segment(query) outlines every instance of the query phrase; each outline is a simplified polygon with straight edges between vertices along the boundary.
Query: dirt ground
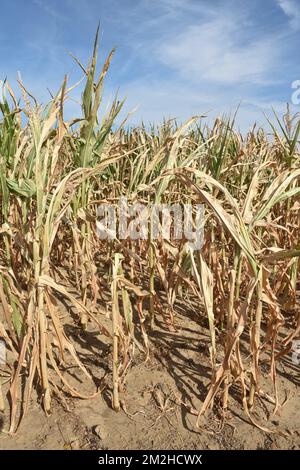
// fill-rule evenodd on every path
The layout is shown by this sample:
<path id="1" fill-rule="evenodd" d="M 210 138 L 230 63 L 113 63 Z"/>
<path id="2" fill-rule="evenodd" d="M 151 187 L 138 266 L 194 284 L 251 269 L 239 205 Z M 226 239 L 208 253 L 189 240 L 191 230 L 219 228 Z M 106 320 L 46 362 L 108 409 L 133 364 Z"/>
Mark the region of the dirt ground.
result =
<path id="1" fill-rule="evenodd" d="M 290 356 L 280 361 L 277 368 L 279 398 L 283 404 L 278 415 L 273 415 L 273 405 L 262 399 L 257 399 L 253 417 L 261 425 L 270 429 L 274 433 L 266 433 L 251 424 L 242 409 L 239 385 L 232 387 L 230 393 L 229 410 L 224 417 L 221 411 L 220 396 L 216 397 L 214 408 L 202 419 L 200 430 L 195 427 L 196 417 L 191 411 L 199 409 L 207 391 L 210 377 L 209 356 L 209 337 L 206 325 L 194 314 L 188 312 L 193 310 L 183 305 L 178 311 L 177 332 L 171 332 L 163 328 L 158 317 L 156 326 L 151 334 L 150 359 L 146 362 L 142 353 L 137 352 L 131 365 L 121 395 L 122 409 L 118 414 L 112 410 L 110 396 L 111 384 L 109 380 L 103 391 L 89 401 L 53 395 L 51 415 L 47 417 L 36 397 L 32 398 L 29 410 L 16 435 L 7 434 L 9 423 L 9 409 L 0 416 L 1 431 L 0 438 L 0 449 L 65 449 L 69 450 L 88 449 L 248 449 L 300 449 L 300 413 L 299 400 L 300 368 L 292 363 Z M 110 366 L 111 349 L 90 325 L 85 332 L 74 324 L 65 327 L 69 336 L 77 345 L 80 357 L 93 377 L 91 384 L 80 371 L 72 369 L 66 371 L 70 380 L 81 393 L 92 394 L 96 387 L 103 388 L 103 376 L 110 377 Z M 268 356 L 263 367 L 263 389 L 272 395 Z"/>

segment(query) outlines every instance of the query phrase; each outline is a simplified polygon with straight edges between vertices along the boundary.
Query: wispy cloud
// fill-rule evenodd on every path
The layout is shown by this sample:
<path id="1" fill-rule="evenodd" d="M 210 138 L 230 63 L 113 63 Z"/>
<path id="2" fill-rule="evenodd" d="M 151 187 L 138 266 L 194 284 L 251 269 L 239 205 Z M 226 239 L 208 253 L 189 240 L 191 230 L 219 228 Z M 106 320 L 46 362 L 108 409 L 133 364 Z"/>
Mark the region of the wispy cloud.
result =
<path id="1" fill-rule="evenodd" d="M 300 4 L 299 0 L 277 0 L 278 4 L 285 14 L 290 20 L 290 24 L 291 26 L 294 30 L 299 31 L 300 29 Z"/>
<path id="2" fill-rule="evenodd" d="M 42 9 L 44 12 L 53 17 L 60 20 L 66 20 L 66 17 L 58 10 L 54 8 L 49 6 L 49 2 L 46 3 L 45 1 L 41 0 L 33 0 L 35 5 Z"/>
<path id="3" fill-rule="evenodd" d="M 183 76 L 195 80 L 203 79 L 226 84 L 233 84 L 248 81 L 259 83 L 270 80 L 270 73 L 275 61 L 278 51 L 274 46 L 274 37 L 253 37 L 248 39 L 245 33 L 247 26 L 240 23 L 234 17 L 217 17 L 202 24 L 189 26 L 180 33 L 166 39 L 157 51 L 161 61 L 165 64 L 175 69 Z"/>

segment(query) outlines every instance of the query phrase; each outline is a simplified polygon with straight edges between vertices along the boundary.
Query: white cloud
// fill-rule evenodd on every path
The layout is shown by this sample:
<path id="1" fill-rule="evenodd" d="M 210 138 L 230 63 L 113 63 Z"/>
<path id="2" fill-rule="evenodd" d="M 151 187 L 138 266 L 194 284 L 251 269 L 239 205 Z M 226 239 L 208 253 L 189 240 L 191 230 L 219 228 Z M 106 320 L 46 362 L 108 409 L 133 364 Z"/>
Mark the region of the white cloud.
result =
<path id="1" fill-rule="evenodd" d="M 224 17 L 218 15 L 202 24 L 197 24 L 189 26 L 176 36 L 167 38 L 163 41 L 163 45 L 158 47 L 157 53 L 161 61 L 166 65 L 178 71 L 180 75 L 193 81 L 206 80 L 227 84 L 233 84 L 243 82 L 262 83 L 270 80 L 269 74 L 274 64 L 277 53 L 274 43 L 274 38 L 254 37 L 247 40 L 247 30 L 244 36 L 247 25 L 240 24 L 239 18 Z"/>
<path id="2" fill-rule="evenodd" d="M 297 31 L 300 30 L 300 5 L 298 0 L 277 0 L 278 4 L 285 14 L 287 16 L 290 18 L 290 24 L 293 29 Z"/>
<path id="3" fill-rule="evenodd" d="M 41 8 L 44 12 L 53 17 L 57 19 L 64 20 L 67 18 L 55 9 L 49 6 L 49 4 L 44 2 L 43 0 L 34 0 L 34 4 Z"/>
<path id="4" fill-rule="evenodd" d="M 175 118 L 181 123 L 192 115 L 207 114 L 210 124 L 215 117 L 225 113 L 233 115 L 240 103 L 237 122 L 243 132 L 248 130 L 255 123 L 267 125 L 264 113 L 272 115 L 272 106 L 280 114 L 285 113 L 285 103 L 273 91 L 278 85 L 282 86 L 281 62 L 285 45 L 281 33 L 266 32 L 266 28 L 260 29 L 251 17 L 251 9 L 238 2 L 234 2 L 235 10 L 229 0 L 222 4 L 195 0 L 183 2 L 179 0 L 144 0 L 137 5 L 156 3 L 160 13 L 144 21 L 140 21 L 127 37 L 127 44 L 132 51 L 135 58 L 141 56 L 141 60 L 146 70 L 134 77 L 130 77 L 121 85 L 120 96 L 128 96 L 124 112 L 139 106 L 138 110 L 130 119 L 130 123 L 138 125 L 141 121 L 159 123 L 165 118 Z M 142 10 L 136 9 L 133 14 L 142 17 Z M 161 69 L 161 63 L 170 70 Z"/>

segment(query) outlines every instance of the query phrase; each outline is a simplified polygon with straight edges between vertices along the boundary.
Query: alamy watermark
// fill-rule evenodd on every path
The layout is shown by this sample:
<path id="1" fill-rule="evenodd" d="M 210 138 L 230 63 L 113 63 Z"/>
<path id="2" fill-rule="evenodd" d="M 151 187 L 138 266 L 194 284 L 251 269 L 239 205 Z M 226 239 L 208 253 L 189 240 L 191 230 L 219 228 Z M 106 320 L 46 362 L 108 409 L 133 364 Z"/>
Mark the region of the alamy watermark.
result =
<path id="1" fill-rule="evenodd" d="M 4 341 L 0 339 L 0 365 L 5 365 L 6 363 L 6 345 Z"/>
<path id="2" fill-rule="evenodd" d="M 291 88 L 295 90 L 292 94 L 291 99 L 292 104 L 297 105 L 299 105 L 300 103 L 300 80 L 296 80 L 292 82 L 291 87 Z"/>
<path id="3" fill-rule="evenodd" d="M 292 344 L 292 360 L 293 364 L 300 365 L 300 340 L 294 340 Z"/>
<path id="4" fill-rule="evenodd" d="M 100 204 L 97 209 L 97 231 L 98 237 L 102 240 L 147 240 L 151 237 L 154 240 L 161 237 L 167 240 L 186 240 L 193 250 L 200 250 L 203 244 L 204 224 L 204 205 L 200 204 L 153 204 L 147 205 L 137 202 L 130 204 L 126 197 L 121 197 L 117 204 Z"/>

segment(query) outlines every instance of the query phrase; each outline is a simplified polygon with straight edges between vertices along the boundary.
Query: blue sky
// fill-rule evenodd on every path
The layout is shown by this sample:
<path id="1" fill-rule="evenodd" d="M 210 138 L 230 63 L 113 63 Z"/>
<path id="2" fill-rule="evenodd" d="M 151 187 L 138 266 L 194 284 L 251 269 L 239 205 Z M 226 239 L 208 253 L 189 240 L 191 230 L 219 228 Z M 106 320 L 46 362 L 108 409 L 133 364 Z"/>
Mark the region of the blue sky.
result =
<path id="1" fill-rule="evenodd" d="M 300 0 L 109 0 L 1 0 L 0 61 L 0 79 L 8 78 L 15 88 L 16 73 L 20 71 L 25 85 L 40 101 L 45 102 L 50 98 L 46 88 L 56 92 L 66 72 L 72 84 L 81 78 L 82 72 L 69 56 L 69 50 L 85 64 L 90 56 L 94 34 L 99 19 L 101 26 L 100 60 L 103 60 L 113 46 L 118 48 L 105 84 L 104 108 L 118 88 L 120 97 L 127 97 L 124 113 L 140 106 L 130 119 L 130 123 L 137 124 L 143 119 L 146 123 L 162 121 L 163 117 L 176 117 L 180 122 L 193 115 L 207 113 L 210 118 L 233 110 L 241 102 L 238 118 L 238 122 L 242 130 L 246 130 L 254 121 L 264 122 L 263 112 L 270 114 L 272 106 L 280 113 L 284 112 L 286 102 L 291 101 L 291 82 L 300 79 Z M 68 106 L 68 113 L 79 113 L 80 89 L 76 89 Z M 300 111 L 300 106 L 294 106 L 293 111 Z"/>

